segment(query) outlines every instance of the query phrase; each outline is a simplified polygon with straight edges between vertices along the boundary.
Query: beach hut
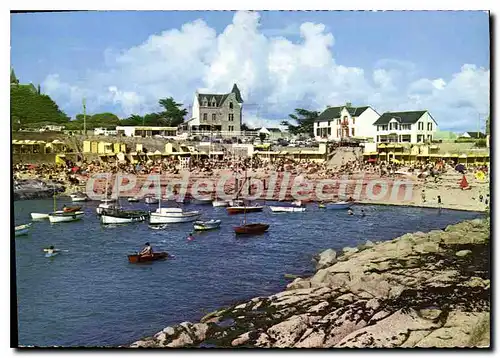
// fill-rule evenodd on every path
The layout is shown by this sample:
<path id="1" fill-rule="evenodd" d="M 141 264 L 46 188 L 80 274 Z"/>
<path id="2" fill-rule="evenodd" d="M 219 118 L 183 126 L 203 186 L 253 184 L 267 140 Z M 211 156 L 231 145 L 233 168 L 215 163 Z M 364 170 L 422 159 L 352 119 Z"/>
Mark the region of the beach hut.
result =
<path id="1" fill-rule="evenodd" d="M 113 152 L 112 143 L 108 142 L 106 142 L 100 141 L 102 142 L 98 142 L 98 154 L 104 154 L 111 153 Z"/>

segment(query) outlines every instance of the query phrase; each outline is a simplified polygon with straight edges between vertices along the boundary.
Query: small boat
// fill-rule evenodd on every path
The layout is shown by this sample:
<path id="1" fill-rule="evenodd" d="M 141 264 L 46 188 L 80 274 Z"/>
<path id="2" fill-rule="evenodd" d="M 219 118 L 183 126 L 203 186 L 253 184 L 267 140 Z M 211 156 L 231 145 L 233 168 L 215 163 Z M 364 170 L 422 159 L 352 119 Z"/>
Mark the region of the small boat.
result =
<path id="1" fill-rule="evenodd" d="M 229 203 L 228 201 L 214 200 L 212 203 L 213 207 L 226 207 L 230 204 Z"/>
<path id="2" fill-rule="evenodd" d="M 73 207 L 63 207 L 63 211 L 67 213 L 75 212 L 80 211 L 82 207 L 80 206 L 77 206 Z"/>
<path id="3" fill-rule="evenodd" d="M 32 220 L 42 220 L 47 219 L 49 218 L 49 214 L 41 213 L 31 213 L 31 216 Z"/>
<path id="4" fill-rule="evenodd" d="M 155 212 L 150 213 L 150 224 L 178 223 L 179 223 L 196 221 L 201 214 L 199 211 L 184 211 L 180 208 L 158 208 Z"/>
<path id="5" fill-rule="evenodd" d="M 140 210 L 125 210 L 118 208 L 113 209 L 105 209 L 102 213 L 100 218 L 101 224 L 124 224 L 129 223 L 140 222 L 145 221 L 149 214 L 148 212 Z"/>
<path id="6" fill-rule="evenodd" d="M 322 208 L 322 209 L 326 208 L 326 205 L 322 203 L 319 203 L 318 206 L 318 208 Z"/>
<path id="7" fill-rule="evenodd" d="M 229 215 L 230 215 L 255 212 L 260 212 L 262 211 L 264 207 L 259 205 L 256 205 L 252 206 L 233 206 L 229 207 L 226 209 Z"/>
<path id="8" fill-rule="evenodd" d="M 198 230 L 200 231 L 217 229 L 219 228 L 221 224 L 221 220 L 217 220 L 211 219 L 213 220 L 205 221 L 197 221 L 193 222 L 194 230 Z"/>
<path id="9" fill-rule="evenodd" d="M 326 205 L 326 209 L 335 210 L 344 210 L 349 208 L 352 206 L 352 202 L 340 201 L 339 202 L 333 203 L 327 203 Z"/>
<path id="10" fill-rule="evenodd" d="M 159 199 L 153 196 L 146 196 L 144 199 L 146 204 L 157 204 L 159 203 Z"/>
<path id="11" fill-rule="evenodd" d="M 162 230 L 167 228 L 169 226 L 166 224 L 161 224 L 159 225 L 151 225 L 147 226 L 151 229 L 156 230 Z"/>
<path id="12" fill-rule="evenodd" d="M 130 197 L 126 200 L 129 202 L 138 202 L 140 201 L 139 198 L 135 197 Z"/>
<path id="13" fill-rule="evenodd" d="M 229 201 L 229 206 L 234 207 L 240 206 L 244 206 L 245 204 L 243 200 L 239 199 L 234 199 Z"/>
<path id="14" fill-rule="evenodd" d="M 109 201 L 107 201 L 102 203 L 96 208 L 96 212 L 98 215 L 102 215 L 104 211 L 109 210 L 117 210 L 122 208 L 117 204 L 113 202 Z"/>
<path id="15" fill-rule="evenodd" d="M 237 227 L 233 227 L 236 234 L 259 234 L 263 233 L 267 231 L 270 225 L 261 223 L 247 224 L 246 223 L 242 225 Z"/>
<path id="16" fill-rule="evenodd" d="M 20 225 L 15 227 L 15 234 L 16 238 L 18 236 L 25 235 L 29 233 L 29 229 L 31 228 L 31 223 L 27 223 L 29 224 Z"/>
<path id="17" fill-rule="evenodd" d="M 57 252 L 48 253 L 48 251 L 45 255 L 45 257 L 49 258 L 52 257 L 53 257 L 59 254 L 59 252 L 55 251 Z"/>
<path id="18" fill-rule="evenodd" d="M 307 209 L 304 207 L 296 207 L 290 206 L 292 207 L 284 206 L 269 206 L 272 212 L 303 212 Z"/>
<path id="19" fill-rule="evenodd" d="M 210 198 L 208 199 L 194 199 L 190 202 L 193 204 L 202 205 L 210 204 L 212 203 L 212 199 Z"/>
<path id="20" fill-rule="evenodd" d="M 154 261 L 162 259 L 165 259 L 170 255 L 166 252 L 157 252 L 156 254 L 154 251 L 152 255 L 140 255 L 138 254 L 128 255 L 128 259 L 129 263 L 134 263 L 147 262 Z"/>
<path id="21" fill-rule="evenodd" d="M 88 196 L 83 193 L 79 192 L 71 194 L 70 193 L 70 197 L 73 202 L 84 202 L 88 200 Z"/>
<path id="22" fill-rule="evenodd" d="M 83 211 L 72 212 L 68 213 L 63 211 L 57 211 L 49 214 L 49 219 L 50 223 L 70 222 L 75 221 L 82 219 L 84 215 Z"/>

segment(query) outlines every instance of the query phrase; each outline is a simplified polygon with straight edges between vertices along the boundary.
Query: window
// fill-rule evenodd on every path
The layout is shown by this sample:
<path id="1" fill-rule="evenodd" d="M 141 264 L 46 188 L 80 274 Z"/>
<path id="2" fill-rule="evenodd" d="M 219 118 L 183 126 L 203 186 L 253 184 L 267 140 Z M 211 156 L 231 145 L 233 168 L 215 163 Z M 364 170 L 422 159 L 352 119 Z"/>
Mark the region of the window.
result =
<path id="1" fill-rule="evenodd" d="M 202 106 L 206 107 L 207 105 L 208 107 L 208 102 L 206 98 L 204 97 L 202 102 Z"/>
<path id="2" fill-rule="evenodd" d="M 229 104 L 229 108 L 232 109 L 233 109 L 233 102 L 230 102 Z"/>
<path id="3" fill-rule="evenodd" d="M 316 132 L 316 136 L 320 136 L 320 128 L 317 128 Z"/>
<path id="4" fill-rule="evenodd" d="M 203 116 L 203 120 L 206 121 L 207 121 L 207 113 L 204 113 Z"/>
<path id="5" fill-rule="evenodd" d="M 329 121 L 328 124 L 329 128 L 332 124 L 332 121 Z"/>
<path id="6" fill-rule="evenodd" d="M 352 121 L 353 126 L 355 123 L 355 119 L 353 116 Z"/>
<path id="7" fill-rule="evenodd" d="M 331 133 L 331 127 L 328 127 L 328 134 L 330 137 Z"/>
<path id="8" fill-rule="evenodd" d="M 418 130 L 423 130 L 424 128 L 424 123 L 420 122 L 418 122 Z"/>
<path id="9" fill-rule="evenodd" d="M 427 123 L 427 129 L 428 131 L 432 131 L 432 123 Z"/>
<path id="10" fill-rule="evenodd" d="M 402 130 L 409 130 L 411 129 L 411 125 L 409 124 L 402 124 L 401 127 Z"/>
<path id="11" fill-rule="evenodd" d="M 341 118 L 337 119 L 337 125 L 340 125 L 340 119 Z"/>
<path id="12" fill-rule="evenodd" d="M 216 121 L 216 115 L 214 112 L 212 115 L 212 121 Z"/>
<path id="13" fill-rule="evenodd" d="M 228 121 L 234 121 L 234 114 L 228 114 Z"/>
<path id="14" fill-rule="evenodd" d="M 212 98 L 212 102 L 211 103 L 212 107 L 216 107 L 216 103 L 215 98 Z"/>
<path id="15" fill-rule="evenodd" d="M 234 126 L 228 126 L 229 131 L 234 131 Z"/>
<path id="16" fill-rule="evenodd" d="M 355 136 L 355 128 L 351 128 L 351 136 Z"/>

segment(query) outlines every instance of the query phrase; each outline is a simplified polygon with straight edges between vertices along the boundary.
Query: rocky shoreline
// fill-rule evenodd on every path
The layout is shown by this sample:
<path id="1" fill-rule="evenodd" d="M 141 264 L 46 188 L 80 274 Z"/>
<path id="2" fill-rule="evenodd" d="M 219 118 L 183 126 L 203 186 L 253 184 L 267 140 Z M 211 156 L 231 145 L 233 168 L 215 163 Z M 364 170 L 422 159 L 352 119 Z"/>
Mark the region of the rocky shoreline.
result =
<path id="1" fill-rule="evenodd" d="M 153 336 L 132 343 L 129 347 L 174 348 L 184 347 L 309 348 L 380 347 L 490 347 L 490 236 L 489 219 L 476 219 L 449 226 L 442 230 L 411 233 L 389 241 L 373 243 L 369 241 L 355 248 L 345 248 L 339 253 L 328 249 L 315 258 L 317 272 L 310 278 L 295 278 L 283 292 L 267 297 L 257 297 L 208 314 L 197 323 L 184 322 L 178 325 L 167 327 Z"/>
<path id="2" fill-rule="evenodd" d="M 66 192 L 65 186 L 59 183 L 48 182 L 38 179 L 24 179 L 20 180 L 14 180 L 14 190 L 13 197 L 14 201 L 21 200 L 41 199 L 52 198 L 54 194 L 54 190 L 58 194 Z"/>

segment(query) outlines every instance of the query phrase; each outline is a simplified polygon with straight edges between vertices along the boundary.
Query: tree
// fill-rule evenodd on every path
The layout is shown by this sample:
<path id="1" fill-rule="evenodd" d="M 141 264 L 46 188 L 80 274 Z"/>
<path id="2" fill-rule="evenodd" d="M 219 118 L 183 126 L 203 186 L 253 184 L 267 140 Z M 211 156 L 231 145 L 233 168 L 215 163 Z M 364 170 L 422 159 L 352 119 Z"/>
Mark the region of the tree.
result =
<path id="1" fill-rule="evenodd" d="M 69 122 L 69 118 L 57 105 L 49 96 L 37 93 L 36 88 L 33 92 L 33 85 L 17 85 L 15 86 L 11 86 L 11 97 L 10 101 L 11 109 L 11 123 L 22 126 L 22 127 L 29 126 L 33 127 L 49 124 L 64 124 Z"/>
<path id="2" fill-rule="evenodd" d="M 294 114 L 290 114 L 289 117 L 295 121 L 297 125 L 292 124 L 288 121 L 282 121 L 281 125 L 287 126 L 290 133 L 295 135 L 300 134 L 309 134 L 313 135 L 314 126 L 314 122 L 319 116 L 319 112 L 315 111 L 310 111 L 305 109 L 297 108 Z"/>
<path id="3" fill-rule="evenodd" d="M 37 89 L 37 93 L 40 94 L 41 94 L 41 88 L 40 84 L 38 84 Z"/>
<path id="4" fill-rule="evenodd" d="M 485 129 L 486 135 L 490 135 L 490 116 L 489 114 L 486 120 L 486 127 Z"/>
<path id="5" fill-rule="evenodd" d="M 250 131 L 253 130 L 244 123 L 242 123 L 241 126 L 241 131 Z"/>
<path id="6" fill-rule="evenodd" d="M 261 142 L 261 144 L 262 144 L 264 140 L 265 140 L 267 135 L 265 133 L 261 132 L 259 134 L 259 138 Z"/>
<path id="7" fill-rule="evenodd" d="M 19 81 L 16 76 L 13 68 L 11 67 L 10 79 L 10 83 L 13 84 L 18 85 L 19 83 Z"/>
<path id="8" fill-rule="evenodd" d="M 182 103 L 176 103 L 172 97 L 167 98 L 159 100 L 159 103 L 165 110 L 159 113 L 160 117 L 162 117 L 163 121 L 166 126 L 176 127 L 181 124 L 182 124 L 184 120 L 184 116 L 188 113 L 186 109 L 181 109 Z"/>

